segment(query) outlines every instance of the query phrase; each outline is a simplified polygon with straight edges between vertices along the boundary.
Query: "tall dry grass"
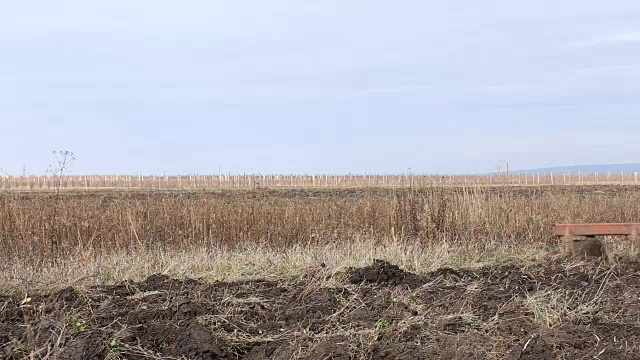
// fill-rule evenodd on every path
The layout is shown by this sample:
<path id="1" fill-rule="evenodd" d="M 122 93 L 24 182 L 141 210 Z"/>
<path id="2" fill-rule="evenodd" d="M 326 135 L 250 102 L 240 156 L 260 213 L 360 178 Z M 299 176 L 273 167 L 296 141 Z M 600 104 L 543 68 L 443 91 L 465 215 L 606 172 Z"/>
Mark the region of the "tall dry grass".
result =
<path id="1" fill-rule="evenodd" d="M 635 187 L 554 186 L 550 187 L 428 187 L 416 189 L 271 190 L 201 191 L 116 191 L 8 192 L 0 193 L 0 292 L 119 281 L 130 278 L 143 278 L 154 272 L 163 272 L 175 276 L 203 277 L 210 279 L 238 279 L 250 277 L 275 277 L 298 274 L 304 267 L 324 262 L 331 271 L 367 264 L 375 257 L 385 258 L 412 271 L 425 271 L 439 266 L 466 265 L 482 262 L 497 262 L 536 257 L 549 245 L 557 243 L 550 234 L 553 222 L 637 222 L 640 218 L 640 189 Z"/>
<path id="2" fill-rule="evenodd" d="M 551 242 L 551 225 L 555 222 L 624 222 L 640 220 L 640 192 L 633 187 L 591 188 L 587 187 L 509 188 L 453 188 L 429 187 L 416 190 L 371 189 L 322 191 L 267 190 L 220 192 L 119 192 L 62 193 L 59 197 L 51 193 L 3 193 L 0 197 L 0 258 L 5 264 L 17 262 L 36 265 L 71 259 L 93 259 L 117 252 L 183 251 L 194 248 L 231 249 L 238 246 L 257 245 L 272 249 L 286 249 L 295 246 L 321 246 L 367 240 L 375 245 L 390 241 L 415 243 L 425 245 L 442 243 L 490 249 L 498 244 L 517 247 Z"/>

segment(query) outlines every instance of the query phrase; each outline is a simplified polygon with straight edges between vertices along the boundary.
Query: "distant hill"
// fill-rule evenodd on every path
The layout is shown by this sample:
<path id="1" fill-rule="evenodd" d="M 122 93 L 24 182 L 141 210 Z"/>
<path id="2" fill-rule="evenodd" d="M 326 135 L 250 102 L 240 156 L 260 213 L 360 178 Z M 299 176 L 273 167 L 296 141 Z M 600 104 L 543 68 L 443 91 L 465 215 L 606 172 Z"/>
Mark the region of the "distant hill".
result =
<path id="1" fill-rule="evenodd" d="M 513 173 L 552 173 L 556 174 L 571 173 L 576 173 L 580 172 L 585 173 L 618 173 L 622 172 L 627 173 L 640 172 L 640 163 L 633 163 L 629 164 L 598 164 L 586 165 L 564 166 L 522 170 L 513 171 Z"/>

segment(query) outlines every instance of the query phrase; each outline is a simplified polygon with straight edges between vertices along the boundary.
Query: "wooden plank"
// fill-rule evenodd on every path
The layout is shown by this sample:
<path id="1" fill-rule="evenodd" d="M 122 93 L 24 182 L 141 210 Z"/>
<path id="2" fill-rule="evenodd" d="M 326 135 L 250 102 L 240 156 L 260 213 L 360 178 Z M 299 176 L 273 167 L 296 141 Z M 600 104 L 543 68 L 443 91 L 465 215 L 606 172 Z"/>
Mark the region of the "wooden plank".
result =
<path id="1" fill-rule="evenodd" d="M 554 236 L 564 236 L 568 235 L 583 236 L 608 235 L 631 235 L 640 232 L 640 223 L 596 223 L 592 224 L 554 224 Z"/>

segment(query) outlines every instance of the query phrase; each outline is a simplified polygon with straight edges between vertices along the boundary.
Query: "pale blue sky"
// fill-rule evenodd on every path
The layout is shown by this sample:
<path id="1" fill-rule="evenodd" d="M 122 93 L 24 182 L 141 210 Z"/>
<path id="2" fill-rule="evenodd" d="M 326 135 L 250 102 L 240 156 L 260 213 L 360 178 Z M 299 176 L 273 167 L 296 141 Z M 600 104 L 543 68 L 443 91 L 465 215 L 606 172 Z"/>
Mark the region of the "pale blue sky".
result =
<path id="1" fill-rule="evenodd" d="M 411 171 L 422 173 L 471 173 L 488 171 L 500 159 L 508 159 L 514 169 L 574 164 L 640 162 L 640 1 L 393 1 L 352 0 L 294 1 L 264 0 L 193 1 L 139 0 L 84 1 L 76 0 L 0 0 L 0 169 L 19 175 L 24 164 L 31 173 L 43 173 L 52 159 L 51 150 L 70 149 L 77 155 L 72 173 L 217 173 L 220 164 L 223 172 L 242 173 L 362 173 Z"/>

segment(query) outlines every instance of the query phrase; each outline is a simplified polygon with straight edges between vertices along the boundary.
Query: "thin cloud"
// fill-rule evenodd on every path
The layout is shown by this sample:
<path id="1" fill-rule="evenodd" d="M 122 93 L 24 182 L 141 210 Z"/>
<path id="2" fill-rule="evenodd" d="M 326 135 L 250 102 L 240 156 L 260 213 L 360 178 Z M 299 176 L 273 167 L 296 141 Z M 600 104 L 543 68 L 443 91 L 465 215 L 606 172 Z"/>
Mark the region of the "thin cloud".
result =
<path id="1" fill-rule="evenodd" d="M 569 47 L 592 47 L 614 45 L 620 45 L 636 43 L 640 43 L 640 32 L 630 32 L 628 33 L 622 33 L 601 37 L 595 37 L 591 39 L 587 40 L 576 41 L 569 43 Z"/>

